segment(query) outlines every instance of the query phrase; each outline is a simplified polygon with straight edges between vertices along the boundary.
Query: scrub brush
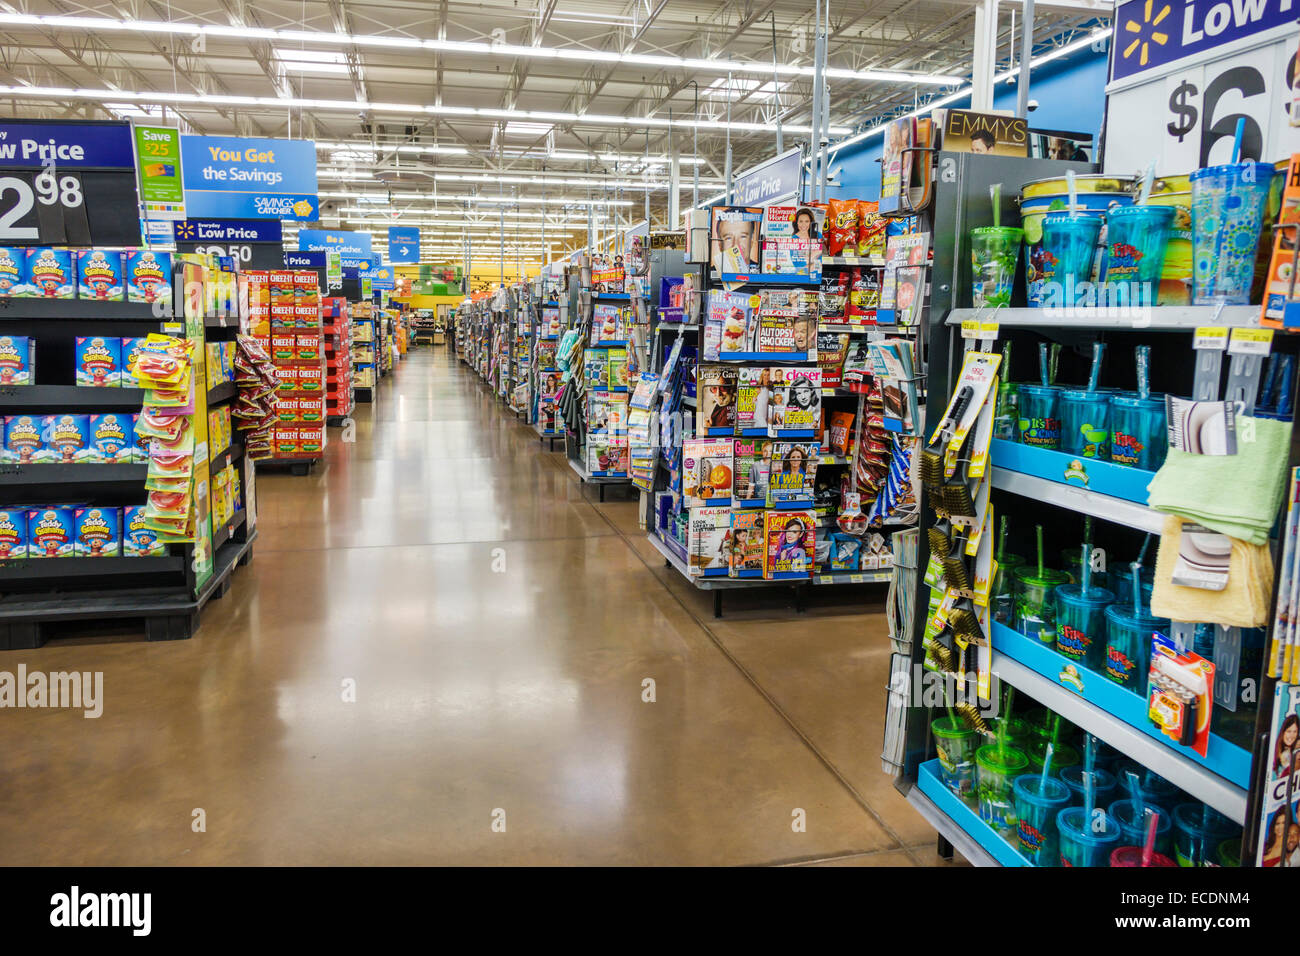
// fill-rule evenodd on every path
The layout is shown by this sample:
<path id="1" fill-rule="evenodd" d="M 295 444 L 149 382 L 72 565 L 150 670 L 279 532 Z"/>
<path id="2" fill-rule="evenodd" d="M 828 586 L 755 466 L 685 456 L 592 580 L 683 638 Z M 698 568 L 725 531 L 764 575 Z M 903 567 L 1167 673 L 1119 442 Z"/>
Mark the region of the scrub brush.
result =
<path id="1" fill-rule="evenodd" d="M 920 467 L 922 483 L 933 488 L 943 485 L 944 462 L 943 453 L 950 441 L 967 407 L 974 395 L 974 389 L 969 385 L 963 385 L 952 403 L 949 413 L 936 429 L 936 438 L 931 441 L 931 446 L 937 446 L 937 450 L 927 446 L 922 452 Z"/>
<path id="2" fill-rule="evenodd" d="M 954 710 L 972 727 L 984 736 L 992 736 L 992 732 L 975 705 L 969 702 L 962 702 L 955 705 Z"/>
<path id="3" fill-rule="evenodd" d="M 941 562 L 944 578 L 949 588 L 960 590 L 970 590 L 970 579 L 964 560 L 958 555 L 948 555 Z"/>
<path id="4" fill-rule="evenodd" d="M 982 633 L 977 615 L 969 609 L 953 609 L 948 614 L 948 621 L 954 632 L 968 641 L 982 639 Z"/>
<path id="5" fill-rule="evenodd" d="M 951 516 L 975 518 L 975 506 L 969 489 L 963 481 L 942 485 L 941 494 L 945 512 Z"/>

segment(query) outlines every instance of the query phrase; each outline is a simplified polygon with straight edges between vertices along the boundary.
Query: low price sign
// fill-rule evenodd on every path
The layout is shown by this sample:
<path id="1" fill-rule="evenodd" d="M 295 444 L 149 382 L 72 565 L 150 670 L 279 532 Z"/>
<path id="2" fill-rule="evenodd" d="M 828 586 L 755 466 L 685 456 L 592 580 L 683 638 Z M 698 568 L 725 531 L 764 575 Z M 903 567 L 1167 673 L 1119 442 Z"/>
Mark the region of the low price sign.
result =
<path id="1" fill-rule="evenodd" d="M 1243 158 L 1273 162 L 1300 151 L 1300 128 L 1291 126 L 1291 91 L 1297 75 L 1297 34 L 1294 26 L 1300 7 L 1289 0 L 1128 0 L 1117 5 L 1111 52 L 1111 81 L 1108 86 L 1106 170 L 1118 174 L 1138 173 L 1154 157 L 1160 174 L 1182 174 L 1201 167 L 1229 162 L 1237 122 L 1244 119 Z"/>
<path id="2" fill-rule="evenodd" d="M 136 246 L 140 244 L 140 214 L 136 180 L 136 165 L 130 124 L 116 121 L 86 122 L 33 121 L 12 119 L 0 121 L 0 245 Z"/>

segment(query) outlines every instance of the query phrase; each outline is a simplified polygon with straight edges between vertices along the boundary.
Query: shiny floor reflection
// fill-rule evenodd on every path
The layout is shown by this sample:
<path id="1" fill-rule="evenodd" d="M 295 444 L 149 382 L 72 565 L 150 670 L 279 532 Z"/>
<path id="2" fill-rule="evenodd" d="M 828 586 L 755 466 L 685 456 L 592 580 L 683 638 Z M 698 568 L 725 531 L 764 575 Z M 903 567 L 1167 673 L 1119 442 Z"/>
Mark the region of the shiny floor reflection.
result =
<path id="1" fill-rule="evenodd" d="M 765 599 L 713 623 L 707 603 L 643 547 L 632 501 L 598 502 L 577 483 L 559 451 L 550 452 L 465 369 L 440 349 L 414 353 L 356 416 L 356 442 L 344 443 L 333 428 L 326 461 L 310 476 L 259 474 L 260 534 L 251 566 L 237 571 L 229 596 L 209 606 L 195 639 L 171 644 L 65 642 L 3 655 L 0 668 L 103 670 L 105 704 L 98 721 L 65 711 L 6 710 L 0 788 L 0 859 L 9 864 L 754 864 L 808 861 L 907 866 L 933 860 L 933 835 L 879 774 L 880 722 L 888 657 L 881 618 L 866 598 L 796 616 L 781 598 Z M 790 826 L 796 808 L 806 812 L 806 833 Z M 654 680 L 655 702 L 642 700 L 645 680 Z"/>

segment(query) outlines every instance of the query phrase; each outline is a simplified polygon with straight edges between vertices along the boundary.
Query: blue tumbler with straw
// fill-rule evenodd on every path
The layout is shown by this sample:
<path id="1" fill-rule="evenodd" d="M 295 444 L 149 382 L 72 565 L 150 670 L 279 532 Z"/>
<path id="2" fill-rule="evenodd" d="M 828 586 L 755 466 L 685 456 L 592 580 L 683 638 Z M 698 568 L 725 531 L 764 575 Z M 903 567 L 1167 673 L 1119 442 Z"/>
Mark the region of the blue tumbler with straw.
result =
<path id="1" fill-rule="evenodd" d="M 1190 174 L 1193 251 L 1192 301 L 1193 305 L 1228 304 L 1248 304 L 1254 276 L 1257 247 L 1260 239 L 1273 171 L 1269 163 L 1245 162 L 1203 168 Z"/>

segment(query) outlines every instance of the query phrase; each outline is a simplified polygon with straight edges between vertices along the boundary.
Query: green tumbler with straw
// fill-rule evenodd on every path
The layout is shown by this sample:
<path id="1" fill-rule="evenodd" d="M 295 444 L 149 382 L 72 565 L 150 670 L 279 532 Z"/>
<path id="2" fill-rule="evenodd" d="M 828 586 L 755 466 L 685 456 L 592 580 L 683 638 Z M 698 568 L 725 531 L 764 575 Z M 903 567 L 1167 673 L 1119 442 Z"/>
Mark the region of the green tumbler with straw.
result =
<path id="1" fill-rule="evenodd" d="M 931 724 L 941 770 L 941 781 L 957 796 L 968 804 L 975 805 L 975 756 L 977 732 L 959 718 L 950 716 L 936 719 Z"/>

